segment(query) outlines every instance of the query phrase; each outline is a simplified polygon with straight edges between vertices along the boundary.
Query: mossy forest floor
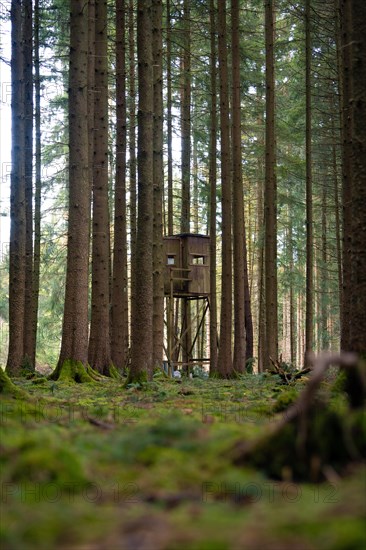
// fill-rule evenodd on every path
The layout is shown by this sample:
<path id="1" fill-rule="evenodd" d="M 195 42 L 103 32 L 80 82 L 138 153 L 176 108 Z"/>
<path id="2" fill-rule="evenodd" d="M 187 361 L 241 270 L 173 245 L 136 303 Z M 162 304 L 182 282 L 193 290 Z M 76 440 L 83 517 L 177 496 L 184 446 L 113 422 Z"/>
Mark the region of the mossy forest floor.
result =
<path id="1" fill-rule="evenodd" d="M 51 549 L 110 550 L 266 550 L 307 549 L 356 550 L 366 548 L 365 520 L 365 467 L 360 460 L 351 464 L 341 475 L 329 465 L 326 481 L 320 484 L 300 483 L 292 480 L 290 471 L 284 471 L 282 480 L 270 479 L 265 471 L 235 464 L 231 453 L 239 441 L 252 441 L 265 433 L 271 423 L 286 412 L 274 412 L 294 398 L 306 382 L 300 379 L 292 389 L 281 385 L 276 376 L 248 375 L 234 381 L 194 379 L 170 380 L 159 375 L 143 389 L 123 387 L 123 381 L 107 380 L 92 384 L 71 384 L 39 378 L 32 380 L 16 379 L 15 383 L 32 395 L 30 400 L 0 395 L 1 441 L 1 546 L 3 550 Z M 335 408 L 345 407 L 344 398 L 330 393 L 331 380 L 325 380 L 320 391 L 329 392 Z"/>

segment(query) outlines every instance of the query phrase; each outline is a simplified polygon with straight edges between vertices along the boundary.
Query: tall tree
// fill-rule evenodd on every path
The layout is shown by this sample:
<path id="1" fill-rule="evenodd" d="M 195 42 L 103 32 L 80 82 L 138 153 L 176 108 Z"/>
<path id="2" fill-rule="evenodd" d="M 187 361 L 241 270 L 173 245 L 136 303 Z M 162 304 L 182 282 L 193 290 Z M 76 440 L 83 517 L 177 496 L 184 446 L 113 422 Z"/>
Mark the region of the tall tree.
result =
<path id="1" fill-rule="evenodd" d="M 127 362 L 128 342 L 128 288 L 127 265 L 127 233 L 126 190 L 126 158 L 127 138 L 126 115 L 126 35 L 125 31 L 126 17 L 126 5 L 125 0 L 116 0 L 116 124 L 116 164 L 114 230 L 113 265 L 111 312 L 111 355 L 113 363 L 118 369 L 124 368 Z"/>
<path id="2" fill-rule="evenodd" d="M 244 290 L 244 252 L 245 248 L 244 231 L 244 206 L 242 172 L 241 127 L 240 69 L 239 22 L 239 0 L 231 0 L 231 39 L 232 61 L 232 137 L 233 189 L 233 261 L 234 293 L 234 344 L 233 367 L 236 372 L 243 372 L 245 368 L 245 313 Z"/>
<path id="3" fill-rule="evenodd" d="M 167 126 L 167 204 L 167 231 L 168 235 L 173 235 L 173 164 L 172 141 L 172 72 L 172 68 L 171 66 L 172 60 L 171 25 L 171 21 L 170 8 L 171 10 L 170 0 L 166 0 L 166 68 L 167 98 L 166 100 L 167 108 L 166 122 Z"/>
<path id="4" fill-rule="evenodd" d="M 24 20 L 23 29 L 24 73 L 24 145 L 25 149 L 24 162 L 26 221 L 26 270 L 25 293 L 24 338 L 24 354 L 29 368 L 35 369 L 35 361 L 36 346 L 35 338 L 36 330 L 34 324 L 34 315 L 33 311 L 35 306 L 34 302 L 33 269 L 33 11 L 32 0 L 23 0 Z"/>
<path id="5" fill-rule="evenodd" d="M 131 336 L 131 364 L 128 382 L 140 382 L 152 376 L 152 370 L 153 330 L 152 326 L 153 316 L 153 276 L 152 272 L 153 260 L 152 256 L 153 244 L 153 78 L 152 37 L 152 0 L 138 0 L 137 11 L 137 44 L 138 66 L 138 205 L 136 256 L 134 266 L 135 293 L 132 297 Z"/>
<path id="6" fill-rule="evenodd" d="M 22 7 L 21 2 L 15 0 L 11 2 L 11 75 L 12 90 L 11 95 L 12 123 L 12 157 L 10 203 L 11 210 L 9 280 L 9 349 L 6 370 L 9 375 L 16 375 L 20 373 L 24 357 L 24 326 L 25 310 L 26 252 L 26 224 L 24 160 L 25 148 L 24 109 L 24 68 L 22 22 Z"/>
<path id="7" fill-rule="evenodd" d="M 312 111 L 311 96 L 312 92 L 311 81 L 311 61 L 312 57 L 311 38 L 311 0 L 306 0 L 305 19 L 305 48 L 306 52 L 305 70 L 306 122 L 306 215 L 306 316 L 305 339 L 305 354 L 309 353 L 313 350 L 314 330 L 313 325 L 314 315 L 313 311 L 314 307 L 313 256 L 313 210 L 312 206 L 313 202 L 312 191 Z M 306 357 L 304 362 L 307 363 Z"/>
<path id="8" fill-rule="evenodd" d="M 181 233 L 190 233 L 191 211 L 191 107 L 191 21 L 190 4 L 189 0 L 183 0 L 183 19 L 182 23 L 183 29 L 183 34 L 181 58 L 181 77 L 182 81 L 181 90 L 181 167 L 182 189 L 181 212 Z M 191 319 L 191 304 L 189 299 L 184 298 L 181 311 L 182 317 L 182 333 L 183 337 L 182 358 L 184 369 L 187 368 L 191 358 L 190 354 L 192 342 Z M 184 276 L 189 275 L 184 272 Z"/>
<path id="9" fill-rule="evenodd" d="M 88 4 L 83 0 L 75 0 L 71 3 L 70 22 L 69 111 L 69 192 L 66 284 L 61 348 L 58 364 L 51 378 L 71 377 L 79 381 L 90 379 L 85 369 L 88 361 L 88 281 L 90 226 L 90 200 L 88 140 Z"/>
<path id="10" fill-rule="evenodd" d="M 110 342 L 110 313 L 109 309 L 110 297 L 110 238 L 108 192 L 108 54 L 107 31 L 107 0 L 95 0 L 95 91 L 94 114 L 95 123 L 94 132 L 93 194 L 92 251 L 92 287 L 90 332 L 88 357 L 90 365 L 96 370 L 106 375 L 110 374 L 111 361 Z"/>
<path id="11" fill-rule="evenodd" d="M 232 372 L 232 347 L 231 343 L 232 333 L 232 250 L 231 215 L 232 197 L 230 146 L 229 94 L 227 39 L 226 8 L 225 2 L 218 2 L 218 48 L 220 95 L 220 126 L 221 148 L 221 187 L 222 219 L 222 269 L 221 292 L 220 333 L 220 341 L 218 357 L 218 376 L 225 378 L 231 377 Z"/>
<path id="12" fill-rule="evenodd" d="M 351 257 L 352 215 L 351 209 L 352 193 L 352 171 L 353 167 L 352 158 L 352 121 L 351 101 L 352 97 L 351 82 L 351 0 L 340 0 L 341 44 L 341 64 L 342 68 L 341 77 L 341 86 L 342 108 L 341 112 L 342 126 L 342 184 L 343 218 L 342 283 L 341 314 L 341 350 L 350 350 L 350 331 L 352 279 Z"/>
<path id="13" fill-rule="evenodd" d="M 351 304 L 350 348 L 366 358 L 366 223 L 366 100 L 365 93 L 366 71 L 366 4 L 360 0 L 352 0 L 351 5 L 351 26 L 350 30 L 351 48 L 350 64 L 352 93 L 350 98 L 352 113 L 352 127 L 351 131 L 352 141 L 351 157 L 352 167 L 352 201 L 351 205 L 352 213 L 351 260 L 352 273 L 351 278 L 352 291 Z"/>
<path id="14" fill-rule="evenodd" d="M 275 38 L 274 27 L 274 0 L 265 0 L 265 36 L 266 58 L 266 107 L 265 172 L 265 204 L 264 208 L 265 226 L 265 300 L 266 322 L 266 340 L 264 362 L 264 368 L 269 368 L 270 358 L 276 360 L 278 353 L 278 315 L 277 292 L 277 193 L 276 172 L 275 168 L 276 162 L 275 112 L 275 82 L 274 59 L 274 42 Z"/>
<path id="15" fill-rule="evenodd" d="M 35 136 L 35 181 L 34 204 L 34 239 L 33 262 L 33 307 L 32 311 L 33 317 L 32 323 L 34 334 L 34 348 L 36 351 L 37 337 L 37 324 L 39 305 L 40 273 L 41 259 L 41 195 L 42 189 L 41 172 L 42 168 L 41 143 L 41 88 L 40 65 L 40 11 L 39 0 L 35 0 L 34 9 L 34 73 L 35 107 L 34 114 Z"/>
<path id="16" fill-rule="evenodd" d="M 190 233 L 190 190 L 191 168 L 191 53 L 190 49 L 191 45 L 190 14 L 190 4 L 189 0 L 184 0 L 183 5 L 183 41 L 181 63 L 182 77 L 181 100 L 181 155 L 182 187 L 181 233 Z"/>
<path id="17" fill-rule="evenodd" d="M 216 26 L 216 9 L 214 0 L 210 0 L 210 76 L 211 91 L 210 112 L 210 135 L 209 156 L 210 160 L 209 171 L 210 193 L 210 375 L 214 377 L 217 373 L 217 292 L 216 288 L 217 280 L 216 266 L 217 256 L 216 245 L 217 231 L 216 227 L 217 221 L 216 209 L 217 177 L 217 160 L 216 156 L 217 146 L 217 69 Z"/>
<path id="18" fill-rule="evenodd" d="M 153 0 L 152 7 L 152 29 L 153 65 L 154 69 L 153 80 L 153 110 L 154 114 L 153 127 L 153 141 L 154 145 L 153 158 L 153 200 L 154 204 L 153 239 L 153 282 L 154 286 L 153 307 L 153 364 L 161 367 L 163 358 L 164 322 L 164 284 L 163 271 L 164 267 L 163 234 L 163 216 L 162 212 L 163 204 L 163 90 L 162 25 L 162 0 Z"/>

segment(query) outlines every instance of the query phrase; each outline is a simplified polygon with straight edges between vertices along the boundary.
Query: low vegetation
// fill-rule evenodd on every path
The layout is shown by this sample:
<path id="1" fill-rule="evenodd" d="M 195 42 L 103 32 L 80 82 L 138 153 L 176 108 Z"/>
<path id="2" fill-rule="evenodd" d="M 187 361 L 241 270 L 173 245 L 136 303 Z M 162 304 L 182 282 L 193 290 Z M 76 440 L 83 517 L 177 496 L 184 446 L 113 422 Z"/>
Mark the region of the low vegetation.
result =
<path id="1" fill-rule="evenodd" d="M 78 384 L 36 376 L 30 379 L 14 379 L 11 387 L 3 383 L 0 398 L 2 431 L 1 450 L 2 548 L 10 550 L 60 548 L 168 550 L 181 549 L 190 550 L 283 549 L 360 549 L 365 547 L 364 515 L 365 511 L 364 483 L 366 470 L 361 458 L 365 451 L 366 434 L 365 419 L 359 411 L 351 411 L 336 372 L 330 371 L 320 385 L 317 401 L 316 449 L 306 455 L 310 462 L 302 462 L 294 451 L 296 431 L 285 416 L 308 382 L 306 375 L 289 385 L 276 375 L 246 375 L 230 382 L 200 378 L 173 380 L 158 372 L 150 384 L 126 386 L 125 380 L 104 379 L 96 383 Z M 272 439 L 278 423 L 287 426 L 286 436 Z M 257 450 L 245 458 L 243 445 Z M 336 439 L 341 429 L 344 439 Z"/>

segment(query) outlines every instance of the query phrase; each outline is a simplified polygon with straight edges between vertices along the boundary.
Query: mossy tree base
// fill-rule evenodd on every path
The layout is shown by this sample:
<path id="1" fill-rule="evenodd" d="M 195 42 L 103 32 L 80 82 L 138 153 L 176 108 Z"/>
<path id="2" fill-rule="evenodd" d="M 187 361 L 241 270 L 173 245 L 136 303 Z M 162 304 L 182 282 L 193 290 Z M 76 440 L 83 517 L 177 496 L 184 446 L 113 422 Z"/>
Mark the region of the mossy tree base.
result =
<path id="1" fill-rule="evenodd" d="M 141 386 L 147 383 L 148 379 L 147 372 L 145 371 L 141 371 L 136 373 L 132 373 L 131 370 L 128 375 L 127 379 L 124 385 L 126 387 L 130 385 L 130 384 L 141 385 Z"/>
<path id="2" fill-rule="evenodd" d="M 102 377 L 97 373 L 88 365 L 85 366 L 81 361 L 76 361 L 69 359 L 59 364 L 49 378 L 50 380 L 59 381 L 82 383 L 93 383 Z"/>
<path id="3" fill-rule="evenodd" d="M 4 394 L 9 395 L 19 399 L 26 399 L 30 397 L 28 393 L 21 389 L 16 386 L 11 380 L 4 370 L 0 366 L 0 394 Z"/>

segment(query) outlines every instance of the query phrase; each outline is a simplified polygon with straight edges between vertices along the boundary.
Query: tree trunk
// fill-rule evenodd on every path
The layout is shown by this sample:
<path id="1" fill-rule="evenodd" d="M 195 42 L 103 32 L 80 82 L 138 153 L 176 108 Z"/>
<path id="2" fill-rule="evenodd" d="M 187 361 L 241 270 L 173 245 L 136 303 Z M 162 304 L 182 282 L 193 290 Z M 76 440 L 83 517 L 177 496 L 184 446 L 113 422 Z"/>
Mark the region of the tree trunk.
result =
<path id="1" fill-rule="evenodd" d="M 217 231 L 216 227 L 217 217 L 216 211 L 217 193 L 217 118 L 217 71 L 216 66 L 217 62 L 216 39 L 216 10 L 214 0 L 210 0 L 210 45 L 211 49 L 210 70 L 211 77 L 210 128 L 209 162 L 210 202 L 210 376 L 215 376 L 217 373 L 217 315 L 216 264 L 217 260 L 216 245 Z"/>
<path id="2" fill-rule="evenodd" d="M 266 53 L 266 141 L 265 145 L 266 153 L 265 178 L 265 299 L 266 321 L 266 340 L 264 360 L 264 368 L 268 369 L 270 365 L 270 358 L 276 360 L 278 356 L 278 316 L 277 293 L 277 194 L 276 173 L 275 169 L 276 161 L 275 116 L 275 86 L 274 63 L 274 9 L 273 0 L 265 0 L 265 31 Z"/>
<path id="3" fill-rule="evenodd" d="M 352 139 L 351 159 L 352 163 L 352 224 L 351 247 L 351 265 L 352 269 L 351 286 L 352 290 L 351 303 L 350 348 L 366 358 L 366 223 L 366 108 L 365 93 L 366 71 L 366 4 L 361 0 L 353 0 L 352 5 L 351 19 L 352 23 L 350 36 L 352 45 L 351 52 L 351 79 L 352 129 L 351 133 Z"/>
<path id="4" fill-rule="evenodd" d="M 234 342 L 233 369 L 237 372 L 245 372 L 245 316 L 244 254 L 246 247 L 244 229 L 244 205 L 242 171 L 241 130 L 241 108 L 240 85 L 240 61 L 239 38 L 239 0 L 231 0 L 232 50 L 232 147 L 233 179 L 233 257 L 234 279 Z"/>
<path id="5" fill-rule="evenodd" d="M 25 151 L 24 114 L 24 68 L 22 34 L 22 19 L 21 2 L 12 0 L 11 5 L 11 23 L 12 27 L 11 36 L 11 71 L 12 93 L 11 99 L 12 119 L 12 159 L 10 200 L 11 218 L 10 237 L 9 290 L 9 349 L 6 370 L 8 375 L 15 376 L 20 374 L 24 358 L 24 326 L 25 310 L 26 252 L 26 224 L 25 191 L 24 157 Z"/>
<path id="6" fill-rule="evenodd" d="M 351 283 L 351 236 L 352 232 L 351 215 L 352 185 L 352 163 L 351 156 L 352 136 L 351 99 L 352 97 L 350 75 L 351 69 L 351 38 L 350 34 L 351 22 L 350 8 L 351 4 L 351 0 L 340 0 L 341 4 L 341 40 L 342 62 L 342 140 L 342 188 L 343 210 L 343 266 L 342 285 L 343 283 L 341 306 L 342 315 L 341 324 L 341 351 L 350 351 L 351 295 L 352 290 Z"/>
<path id="7" fill-rule="evenodd" d="M 136 189 L 137 185 L 136 178 L 136 90 L 135 81 L 136 77 L 135 70 L 136 59 L 135 50 L 134 5 L 134 1 L 130 0 L 129 5 L 128 25 L 129 33 L 129 88 L 128 92 L 129 98 L 128 104 L 129 126 L 129 169 L 130 183 L 129 187 L 130 197 L 129 203 L 130 215 L 129 219 L 130 223 L 130 246 L 131 252 L 130 271 L 131 275 L 130 302 L 132 303 L 135 292 L 135 271 L 136 245 L 137 223 L 137 204 Z"/>
<path id="8" fill-rule="evenodd" d="M 312 133 L 311 122 L 312 116 L 311 95 L 312 91 L 311 86 L 311 59 L 312 55 L 311 42 L 311 22 L 310 18 L 311 0 L 306 0 L 305 27 L 305 38 L 306 58 L 305 77 L 306 99 L 306 198 L 306 306 L 305 339 L 305 366 L 308 366 L 306 355 L 312 352 L 314 344 L 314 330 L 313 326 L 314 318 L 314 278 L 313 239 L 312 176 Z"/>
<path id="9" fill-rule="evenodd" d="M 24 156 L 25 196 L 26 222 L 26 257 L 25 304 L 24 327 L 24 351 L 25 361 L 29 369 L 35 370 L 35 338 L 34 315 L 33 311 L 34 307 L 33 286 L 33 60 L 32 56 L 33 50 L 33 23 L 32 0 L 23 0 L 24 21 L 23 25 L 24 57 L 24 140 L 25 152 Z"/>
<path id="10" fill-rule="evenodd" d="M 69 204 L 68 238 L 65 299 L 60 358 L 56 369 L 52 375 L 53 379 L 70 377 L 79 381 L 90 380 L 85 369 L 88 359 L 88 277 L 89 255 L 90 196 L 88 161 L 88 16 L 88 7 L 83 0 L 75 0 L 71 3 L 70 26 L 70 59 L 69 82 Z"/>
<path id="11" fill-rule="evenodd" d="M 167 168 L 168 206 L 168 212 L 167 217 L 168 221 L 167 226 L 167 235 L 173 235 L 173 164 L 172 141 L 172 89 L 171 50 L 171 25 L 170 4 L 170 0 L 167 0 L 166 5 L 166 23 L 167 27 L 166 34 L 166 70 L 167 92 L 167 97 L 166 101 L 167 105 Z"/>
<path id="12" fill-rule="evenodd" d="M 132 299 L 131 354 L 131 364 L 128 382 L 141 382 L 152 377 L 153 355 L 153 331 L 152 327 L 153 315 L 153 276 L 152 272 L 153 264 L 152 260 L 153 238 L 153 85 L 152 30 L 151 22 L 152 14 L 152 0 L 138 0 L 137 15 L 138 88 L 139 105 L 138 110 L 138 206 L 136 256 L 134 265 L 135 273 L 135 293 Z"/>
<path id="13" fill-rule="evenodd" d="M 95 0 L 95 63 L 94 144 L 93 185 L 92 262 L 92 280 L 91 319 L 88 357 L 90 366 L 101 374 L 109 375 L 111 364 L 110 339 L 110 314 L 109 310 L 110 296 L 110 240 L 108 190 L 108 59 L 107 36 L 107 0 Z"/>
<path id="14" fill-rule="evenodd" d="M 153 140 L 154 144 L 153 159 L 154 216 L 153 255 L 153 282 L 154 286 L 153 309 L 153 366 L 161 366 L 163 361 L 164 323 L 164 283 L 163 272 L 164 268 L 163 233 L 163 218 L 162 214 L 163 198 L 163 97 L 162 93 L 163 87 L 162 52 L 162 0 L 153 0 L 153 37 L 154 91 L 154 119 Z"/>
<path id="15" fill-rule="evenodd" d="M 34 78 L 35 98 L 35 183 L 34 206 L 34 240 L 33 263 L 33 310 L 32 308 L 33 318 L 32 323 L 34 334 L 34 348 L 36 351 L 37 337 L 37 327 L 39 303 L 40 274 L 41 254 L 41 193 L 42 189 L 41 170 L 42 166 L 41 149 L 41 91 L 40 70 L 39 47 L 40 29 L 39 18 L 40 14 L 39 5 L 39 0 L 35 0 L 34 11 L 34 66 L 35 74 Z"/>
<path id="16" fill-rule="evenodd" d="M 218 358 L 218 375 L 223 378 L 229 378 L 232 374 L 232 252 L 231 218 L 232 196 L 230 149 L 229 95 L 228 90 L 227 36 L 226 27 L 226 9 L 225 2 L 218 2 L 218 47 L 220 94 L 220 124 L 221 146 L 221 177 L 222 199 L 222 271 L 221 294 L 220 339 Z"/>
<path id="17" fill-rule="evenodd" d="M 127 138 L 126 115 L 126 66 L 125 59 L 126 55 L 125 34 L 126 11 L 125 0 L 116 0 L 116 121 L 117 125 L 116 132 L 116 164 L 114 230 L 113 267 L 111 312 L 111 356 L 113 364 L 121 371 L 126 365 L 128 349 L 128 289 L 127 266 L 126 179 L 126 158 Z"/>
<path id="18" fill-rule="evenodd" d="M 181 233 L 190 233 L 190 190 L 191 168 L 191 77 L 190 26 L 190 15 L 189 0 L 183 0 L 183 30 L 184 36 L 183 41 L 182 62 L 181 123 L 181 159 L 182 181 L 182 200 L 181 223 Z"/>

